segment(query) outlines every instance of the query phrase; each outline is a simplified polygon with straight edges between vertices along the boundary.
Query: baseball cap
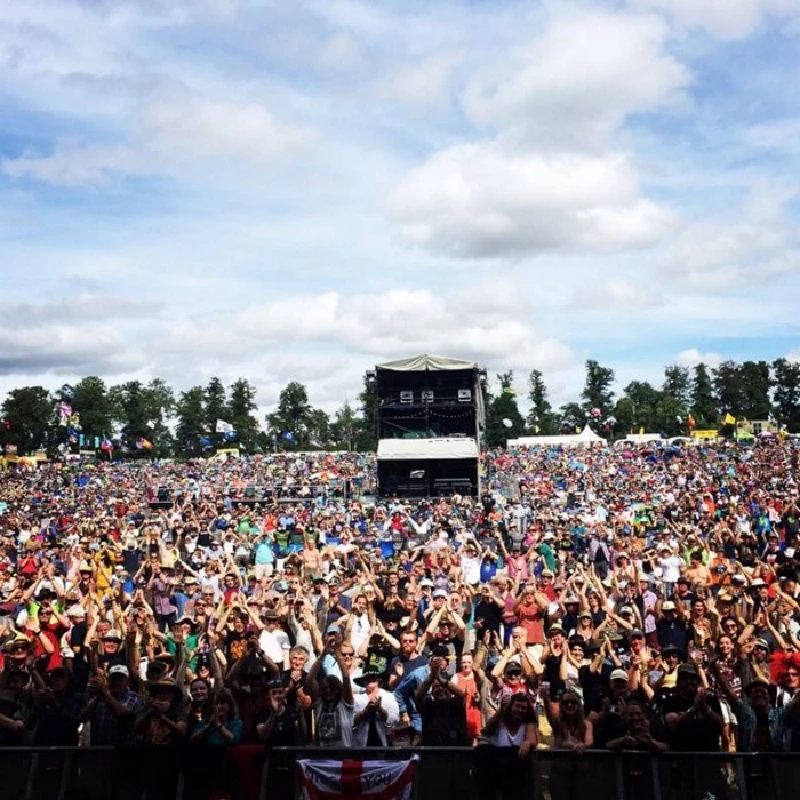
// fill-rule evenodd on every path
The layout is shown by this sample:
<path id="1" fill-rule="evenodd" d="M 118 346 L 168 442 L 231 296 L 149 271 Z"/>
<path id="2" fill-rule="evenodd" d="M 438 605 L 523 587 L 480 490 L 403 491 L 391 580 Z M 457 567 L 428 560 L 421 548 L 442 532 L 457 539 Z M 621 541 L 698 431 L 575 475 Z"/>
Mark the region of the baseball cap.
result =
<path id="1" fill-rule="evenodd" d="M 665 601 L 662 605 L 662 611 L 672 611 L 676 610 L 675 602 L 671 601 Z"/>
<path id="2" fill-rule="evenodd" d="M 620 669 L 616 669 L 611 672 L 610 681 L 621 680 L 628 682 L 628 675 L 624 670 Z"/>
<path id="3" fill-rule="evenodd" d="M 129 677 L 129 671 L 127 666 L 118 664 L 111 667 L 109 671 L 109 676 L 120 675 L 125 677 Z"/>
<path id="4" fill-rule="evenodd" d="M 445 590 L 441 589 L 438 589 L 433 592 L 432 596 L 434 599 L 441 598 L 447 598 L 448 594 Z"/>

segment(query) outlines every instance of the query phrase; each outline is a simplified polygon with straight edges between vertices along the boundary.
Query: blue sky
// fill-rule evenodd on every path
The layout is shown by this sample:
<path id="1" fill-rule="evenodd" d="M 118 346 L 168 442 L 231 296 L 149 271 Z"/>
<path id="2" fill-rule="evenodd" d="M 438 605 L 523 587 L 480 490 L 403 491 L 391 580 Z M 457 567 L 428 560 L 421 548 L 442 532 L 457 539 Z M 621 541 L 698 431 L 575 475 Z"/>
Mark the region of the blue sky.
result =
<path id="1" fill-rule="evenodd" d="M 377 362 L 423 351 L 474 358 L 493 372 L 515 369 L 521 390 L 530 368 L 542 368 L 557 404 L 580 391 L 583 360 L 592 357 L 616 369 L 620 387 L 635 376 L 659 381 L 664 365 L 800 354 L 798 213 L 800 0 L 619 0 L 615 2 L 368 2 L 357 0 L 31 0 L 0 7 L 0 391 L 32 381 L 52 388 L 91 372 L 113 382 L 159 375 L 182 390 L 215 374 L 227 382 L 244 375 L 255 383 L 265 410 L 291 378 L 306 382 L 313 402 L 330 410 L 359 393 L 363 372 Z"/>

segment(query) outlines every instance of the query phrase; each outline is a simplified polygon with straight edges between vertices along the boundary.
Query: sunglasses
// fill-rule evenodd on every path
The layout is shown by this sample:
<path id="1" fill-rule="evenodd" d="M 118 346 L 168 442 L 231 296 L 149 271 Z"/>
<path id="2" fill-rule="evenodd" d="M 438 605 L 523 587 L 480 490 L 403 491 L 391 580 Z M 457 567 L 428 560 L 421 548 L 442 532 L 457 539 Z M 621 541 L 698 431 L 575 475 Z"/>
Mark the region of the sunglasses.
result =
<path id="1" fill-rule="evenodd" d="M 573 708 L 578 706 L 578 703 L 576 701 L 568 700 L 566 701 L 562 701 L 560 705 L 564 708 Z"/>

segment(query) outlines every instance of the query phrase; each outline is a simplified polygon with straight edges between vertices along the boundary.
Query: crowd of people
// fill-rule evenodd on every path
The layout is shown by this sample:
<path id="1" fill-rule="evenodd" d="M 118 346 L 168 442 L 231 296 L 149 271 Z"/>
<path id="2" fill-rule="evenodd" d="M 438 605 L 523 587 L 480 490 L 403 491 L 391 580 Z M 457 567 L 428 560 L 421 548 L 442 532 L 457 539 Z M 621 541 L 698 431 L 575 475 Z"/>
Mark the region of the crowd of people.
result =
<path id="1" fill-rule="evenodd" d="M 188 745 L 465 746 L 484 744 L 515 748 L 523 756 L 533 749 L 724 752 L 800 752 L 800 499 L 796 451 L 790 441 L 774 440 L 750 448 L 714 442 L 681 450 L 520 448 L 483 454 L 484 496 L 374 500 L 374 457 L 354 454 L 297 454 L 183 463 L 43 464 L 0 473 L 0 746 Z"/>

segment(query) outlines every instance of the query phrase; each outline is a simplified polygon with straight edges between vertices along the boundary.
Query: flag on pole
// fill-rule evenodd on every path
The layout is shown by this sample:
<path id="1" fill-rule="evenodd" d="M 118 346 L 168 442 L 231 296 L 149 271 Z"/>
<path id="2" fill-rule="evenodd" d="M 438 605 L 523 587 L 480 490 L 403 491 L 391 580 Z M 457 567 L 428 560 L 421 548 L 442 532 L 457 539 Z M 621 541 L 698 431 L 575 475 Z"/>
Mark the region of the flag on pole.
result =
<path id="1" fill-rule="evenodd" d="M 687 418 L 687 426 L 691 429 L 695 427 L 696 426 L 696 422 L 694 418 L 690 413 Z"/>
<path id="2" fill-rule="evenodd" d="M 104 452 L 111 452 L 113 449 L 113 445 L 110 439 L 104 437 L 101 442 L 100 449 Z"/>
<path id="3" fill-rule="evenodd" d="M 136 441 L 136 448 L 139 449 L 148 449 L 148 450 L 153 448 L 153 443 L 143 437 L 139 437 Z"/>
<path id="4" fill-rule="evenodd" d="M 728 425 L 736 425 L 736 417 L 727 412 L 723 420 L 723 424 Z"/>
<path id="5" fill-rule="evenodd" d="M 293 432 L 289 431 L 282 431 L 280 434 L 280 438 L 285 441 L 292 442 L 295 440 L 295 436 Z"/>
<path id="6" fill-rule="evenodd" d="M 302 800 L 341 800 L 345 798 L 363 800 L 410 800 L 413 790 L 416 760 L 388 761 L 354 761 L 298 760 L 297 765 Z"/>
<path id="7" fill-rule="evenodd" d="M 233 425 L 232 424 L 220 419 L 216 419 L 216 424 L 215 433 L 230 433 L 234 431 Z"/>

